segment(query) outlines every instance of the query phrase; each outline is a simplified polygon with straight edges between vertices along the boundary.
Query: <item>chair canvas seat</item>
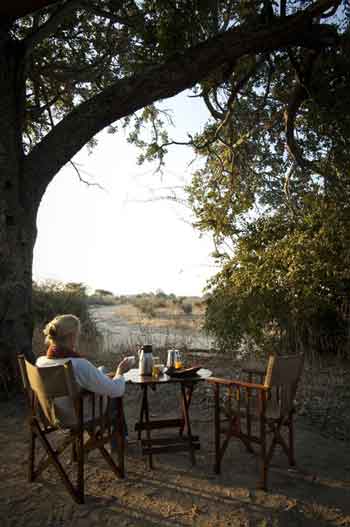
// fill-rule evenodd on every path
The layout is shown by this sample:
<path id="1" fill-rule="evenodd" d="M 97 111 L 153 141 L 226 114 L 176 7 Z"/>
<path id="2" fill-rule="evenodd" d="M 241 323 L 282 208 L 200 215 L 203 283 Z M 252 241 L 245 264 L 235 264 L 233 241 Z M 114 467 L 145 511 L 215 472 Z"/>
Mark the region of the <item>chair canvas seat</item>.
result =
<path id="1" fill-rule="evenodd" d="M 49 410 L 51 417 L 50 419 L 51 423 L 60 428 L 73 428 L 78 426 L 78 423 L 75 409 L 72 400 L 68 397 L 58 397 L 53 399 Z M 106 413 L 108 406 L 108 402 L 107 397 L 102 397 L 102 408 L 100 408 L 100 401 L 101 397 L 94 394 L 90 393 L 85 402 L 83 410 L 83 426 L 86 427 L 97 421 L 107 417 Z M 94 401 L 92 401 L 92 397 L 94 397 Z"/>

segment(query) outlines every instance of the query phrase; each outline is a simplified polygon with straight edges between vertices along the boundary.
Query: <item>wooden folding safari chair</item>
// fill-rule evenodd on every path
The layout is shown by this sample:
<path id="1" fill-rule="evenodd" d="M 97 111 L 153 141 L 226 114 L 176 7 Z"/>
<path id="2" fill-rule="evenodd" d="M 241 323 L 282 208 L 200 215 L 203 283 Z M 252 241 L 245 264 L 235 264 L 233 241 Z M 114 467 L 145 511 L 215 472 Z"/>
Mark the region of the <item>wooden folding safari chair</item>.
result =
<path id="1" fill-rule="evenodd" d="M 28 403 L 28 419 L 30 435 L 28 474 L 28 479 L 31 483 L 46 469 L 51 465 L 55 468 L 63 483 L 70 494 L 77 503 L 84 503 L 84 470 L 87 453 L 97 448 L 110 467 L 118 477 L 124 478 L 124 435 L 122 398 L 117 398 L 117 416 L 111 417 L 110 413 L 110 399 L 80 389 L 75 380 L 73 369 L 70 361 L 58 366 L 46 367 L 39 368 L 26 361 L 23 356 L 19 356 L 18 360 Z M 76 483 L 68 474 L 60 457 L 70 445 L 72 449 L 72 457 L 76 464 Z M 113 433 L 117 440 L 117 464 L 105 448 L 105 444 L 111 440 Z M 37 439 L 45 454 L 47 454 L 36 464 Z M 113 432 L 112 422 L 113 417 L 116 421 L 116 432 Z M 63 409 L 58 402 L 65 398 Z M 67 433 L 56 433 L 63 430 Z"/>
<path id="2" fill-rule="evenodd" d="M 261 469 L 259 486 L 266 490 L 267 484 L 268 469 L 276 447 L 280 445 L 287 456 L 291 466 L 295 466 L 293 417 L 295 412 L 294 400 L 304 361 L 303 355 L 295 355 L 291 356 L 269 356 L 263 383 L 258 383 L 210 377 L 207 382 L 214 385 L 215 403 L 214 418 L 215 440 L 215 472 L 220 473 L 223 456 L 231 438 L 237 438 L 241 440 L 249 452 L 254 453 L 253 444 L 258 444 Z M 284 428 L 287 432 L 287 439 L 282 435 Z M 221 387 L 225 390 L 224 394 L 220 393 Z M 223 442 L 220 438 L 224 435 Z"/>

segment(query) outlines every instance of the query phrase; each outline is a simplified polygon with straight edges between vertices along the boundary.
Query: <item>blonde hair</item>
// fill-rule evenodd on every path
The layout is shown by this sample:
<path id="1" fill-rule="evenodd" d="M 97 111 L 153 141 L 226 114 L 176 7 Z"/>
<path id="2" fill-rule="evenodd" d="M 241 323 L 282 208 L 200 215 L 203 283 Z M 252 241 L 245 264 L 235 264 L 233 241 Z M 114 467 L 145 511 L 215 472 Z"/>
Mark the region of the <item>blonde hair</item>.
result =
<path id="1" fill-rule="evenodd" d="M 45 326 L 43 333 L 45 336 L 45 344 L 49 346 L 52 345 L 64 347 L 69 343 L 72 335 L 78 337 L 80 333 L 80 322 L 79 318 L 74 315 L 68 314 L 63 315 L 58 315 Z"/>

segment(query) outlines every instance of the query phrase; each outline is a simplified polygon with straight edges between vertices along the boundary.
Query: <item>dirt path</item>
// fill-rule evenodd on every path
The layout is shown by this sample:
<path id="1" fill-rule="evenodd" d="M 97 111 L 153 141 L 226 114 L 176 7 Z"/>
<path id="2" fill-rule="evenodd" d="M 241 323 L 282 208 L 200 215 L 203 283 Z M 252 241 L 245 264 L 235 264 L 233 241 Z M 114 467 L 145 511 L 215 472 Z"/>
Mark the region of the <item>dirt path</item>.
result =
<path id="1" fill-rule="evenodd" d="M 187 453 L 155 456 L 155 469 L 150 471 L 141 455 L 133 430 L 140 404 L 140 395 L 136 387 L 128 387 L 125 402 L 130 435 L 127 459 L 127 476 L 125 480 L 116 480 L 98 454 L 89 455 L 86 483 L 86 505 L 76 505 L 66 493 L 54 472 L 46 473 L 38 483 L 30 484 L 26 482 L 26 460 L 28 443 L 24 401 L 20 398 L 14 401 L 0 403 L 0 527 L 49 527 L 170 526 L 254 526 L 258 527 L 297 526 L 350 526 L 350 449 L 347 443 L 322 437 L 307 426 L 302 417 L 298 419 L 296 429 L 296 451 L 299 470 L 288 470 L 285 458 L 276 456 L 270 471 L 270 492 L 256 491 L 257 473 L 257 461 L 239 443 L 232 443 L 226 455 L 223 473 L 220 477 L 213 474 L 213 449 L 212 410 L 208 390 L 203 384 L 194 395 L 191 413 L 194 431 L 201 435 L 201 449 L 197 455 L 197 465 L 192 468 Z M 174 405 L 176 394 L 170 386 L 161 396 L 158 391 L 152 393 L 151 406 L 153 415 L 159 415 Z"/>

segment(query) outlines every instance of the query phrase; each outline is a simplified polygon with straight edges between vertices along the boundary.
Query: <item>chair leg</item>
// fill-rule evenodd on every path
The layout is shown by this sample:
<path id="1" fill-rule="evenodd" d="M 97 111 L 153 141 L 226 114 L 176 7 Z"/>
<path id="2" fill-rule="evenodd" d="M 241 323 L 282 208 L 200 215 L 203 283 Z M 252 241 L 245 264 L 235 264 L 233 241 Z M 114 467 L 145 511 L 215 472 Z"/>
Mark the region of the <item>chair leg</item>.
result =
<path id="1" fill-rule="evenodd" d="M 72 463 L 76 463 L 78 461 L 77 446 L 75 439 L 72 443 L 71 456 Z"/>
<path id="2" fill-rule="evenodd" d="M 113 457 L 108 452 L 104 446 L 104 444 L 99 444 L 98 449 L 110 467 L 117 476 L 121 478 L 125 478 L 125 433 L 127 429 L 127 425 L 125 419 L 122 402 L 121 398 L 115 398 L 112 409 L 110 406 L 110 417 L 113 421 L 112 426 L 108 425 L 107 427 L 108 435 L 113 452 L 115 449 L 117 456 L 117 465 Z M 97 440 L 101 440 L 104 436 L 105 429 L 102 427 L 98 435 L 92 435 L 87 443 L 93 443 Z"/>
<path id="3" fill-rule="evenodd" d="M 242 441 L 245 446 L 247 451 L 252 454 L 255 454 L 255 452 L 252 446 L 251 441 L 251 431 L 248 436 L 248 430 L 247 433 L 247 437 L 244 437 L 242 434 L 241 430 L 238 429 L 236 436 L 237 437 Z M 237 426 L 240 426 L 240 423 L 238 422 Z"/>
<path id="4" fill-rule="evenodd" d="M 39 424 L 33 421 L 32 425 L 36 430 L 35 434 L 40 441 L 43 447 L 47 454 L 48 458 L 55 468 L 65 486 L 67 490 L 76 502 L 80 504 L 83 503 L 83 497 L 79 493 L 79 492 L 73 485 L 64 470 L 61 464 L 55 451 L 51 446 L 41 429 Z M 34 477 L 35 479 L 35 472 Z M 79 457 L 79 451 L 78 454 Z"/>
<path id="5" fill-rule="evenodd" d="M 190 459 L 193 466 L 196 464 L 195 453 L 190 422 L 189 415 L 189 407 L 192 396 L 193 389 L 193 385 L 187 389 L 182 383 L 181 388 L 182 412 L 182 417 L 183 417 L 188 438 L 190 455 Z M 180 434 L 181 436 L 184 430 L 180 427 Z"/>
<path id="6" fill-rule="evenodd" d="M 84 503 L 84 453 L 85 455 L 84 448 L 84 442 L 83 431 L 81 430 L 78 435 L 76 441 L 77 468 L 77 495 L 80 503 Z"/>
<path id="7" fill-rule="evenodd" d="M 214 403 L 215 407 L 214 412 L 215 434 L 215 457 L 214 472 L 219 475 L 221 471 L 221 465 L 220 444 L 220 399 L 219 401 L 220 396 L 220 392 L 219 385 L 215 383 Z"/>
<path id="8" fill-rule="evenodd" d="M 113 442 L 113 452 L 115 449 L 117 456 L 117 465 L 113 458 L 102 445 L 99 449 L 101 453 L 111 468 L 118 477 L 123 478 L 125 477 L 125 435 L 127 428 L 123 407 L 121 400 L 118 398 L 116 401 L 115 415 L 113 415 L 114 422 L 112 428 L 113 439 L 110 441 Z"/>
<path id="9" fill-rule="evenodd" d="M 261 417 L 260 422 L 260 488 L 263 490 L 267 490 L 267 480 L 268 466 L 268 462 L 266 454 L 266 425 L 264 417 Z"/>
<path id="10" fill-rule="evenodd" d="M 124 479 L 125 475 L 125 435 L 126 423 L 123 408 L 121 404 L 118 399 L 117 404 L 117 414 L 116 421 L 117 429 L 116 433 L 117 449 L 118 460 L 119 476 Z"/>
<path id="11" fill-rule="evenodd" d="M 33 482 L 35 478 L 34 474 L 35 458 L 36 436 L 31 426 L 30 429 L 30 440 L 29 449 L 28 470 L 28 480 L 29 482 Z"/>
<path id="12" fill-rule="evenodd" d="M 293 415 L 291 415 L 289 419 L 288 425 L 289 445 L 289 450 L 288 448 L 289 453 L 288 457 L 290 466 L 295 466 L 296 464 L 295 458 L 294 443 L 294 424 Z"/>
<path id="13" fill-rule="evenodd" d="M 125 476 L 124 460 L 123 456 L 123 452 L 119 451 L 119 445 L 118 448 L 118 466 L 115 462 L 113 458 L 109 453 L 104 447 L 105 446 L 99 446 L 99 451 L 115 474 L 120 478 L 124 478 Z M 123 439 L 122 437 L 122 441 L 124 441 Z"/>

